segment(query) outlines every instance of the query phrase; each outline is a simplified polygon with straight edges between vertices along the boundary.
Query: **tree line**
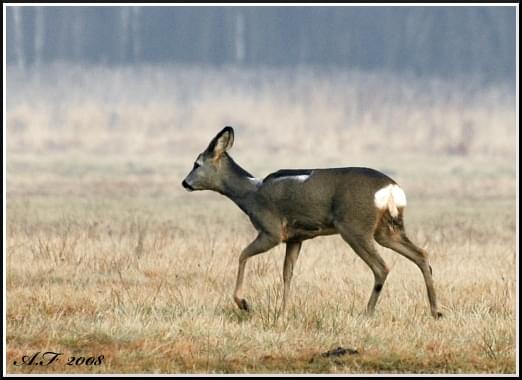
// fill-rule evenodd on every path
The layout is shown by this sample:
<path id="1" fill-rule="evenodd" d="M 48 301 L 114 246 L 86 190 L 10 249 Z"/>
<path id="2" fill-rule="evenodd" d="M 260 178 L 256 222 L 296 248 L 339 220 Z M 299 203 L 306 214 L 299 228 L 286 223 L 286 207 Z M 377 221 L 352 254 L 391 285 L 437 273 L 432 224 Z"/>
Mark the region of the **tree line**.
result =
<path id="1" fill-rule="evenodd" d="M 515 79 L 516 16 L 514 7 L 480 7 L 476 6 L 442 7 L 409 6 L 405 7 L 341 7 L 303 7 L 185 7 L 163 6 L 158 7 L 42 6 L 26 7 L 8 6 L 7 10 L 6 41 L 7 62 L 23 67 L 56 61 L 114 64 L 157 63 L 178 63 L 212 65 L 234 64 L 248 66 L 262 65 L 279 66 L 309 65 L 336 66 L 366 70 L 381 70 L 453 77 L 463 74 L 475 74 L 491 79 Z"/>

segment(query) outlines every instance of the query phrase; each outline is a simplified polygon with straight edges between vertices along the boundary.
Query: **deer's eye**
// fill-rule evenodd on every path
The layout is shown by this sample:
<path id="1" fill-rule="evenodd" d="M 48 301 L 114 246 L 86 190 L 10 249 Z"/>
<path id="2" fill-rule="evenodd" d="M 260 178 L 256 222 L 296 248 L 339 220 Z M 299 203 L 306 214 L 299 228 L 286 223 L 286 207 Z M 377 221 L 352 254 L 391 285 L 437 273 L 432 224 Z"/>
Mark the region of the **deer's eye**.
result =
<path id="1" fill-rule="evenodd" d="M 200 167 L 200 166 L 196 161 L 194 164 L 193 170 L 194 170 Z"/>

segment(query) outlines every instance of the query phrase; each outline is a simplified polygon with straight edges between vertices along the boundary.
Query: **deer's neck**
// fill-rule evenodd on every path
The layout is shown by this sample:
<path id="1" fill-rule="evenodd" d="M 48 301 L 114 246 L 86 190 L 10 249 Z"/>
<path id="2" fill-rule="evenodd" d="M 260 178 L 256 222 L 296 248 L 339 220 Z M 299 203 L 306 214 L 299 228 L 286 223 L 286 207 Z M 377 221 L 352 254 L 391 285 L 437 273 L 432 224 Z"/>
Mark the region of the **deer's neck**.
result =
<path id="1" fill-rule="evenodd" d="M 261 180 L 255 178 L 236 163 L 228 155 L 223 158 L 223 164 L 227 166 L 227 176 L 222 181 L 219 192 L 226 196 L 236 203 L 246 213 L 247 203 L 251 201 L 251 197 L 257 190 Z"/>

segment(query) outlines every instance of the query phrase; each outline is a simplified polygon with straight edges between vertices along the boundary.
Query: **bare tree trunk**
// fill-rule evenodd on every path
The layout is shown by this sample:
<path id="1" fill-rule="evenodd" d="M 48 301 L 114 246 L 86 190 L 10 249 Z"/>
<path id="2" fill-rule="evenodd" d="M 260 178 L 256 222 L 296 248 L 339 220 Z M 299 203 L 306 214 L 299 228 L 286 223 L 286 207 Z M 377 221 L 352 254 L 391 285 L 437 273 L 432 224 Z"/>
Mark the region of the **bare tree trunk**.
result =
<path id="1" fill-rule="evenodd" d="M 130 38 L 129 33 L 130 35 L 130 27 L 131 11 L 129 7 L 121 7 L 119 14 L 119 24 L 118 22 L 119 30 L 119 42 L 120 42 L 118 47 L 119 51 L 119 58 L 122 63 L 125 63 L 127 60 L 129 55 L 128 52 L 128 47 Z"/>
<path id="2" fill-rule="evenodd" d="M 245 20 L 242 13 L 239 9 L 236 13 L 235 18 L 235 62 L 238 64 L 242 64 L 244 60 L 245 56 Z"/>
<path id="3" fill-rule="evenodd" d="M 141 24 L 140 19 L 141 7 L 132 7 L 131 21 L 132 47 L 132 57 L 135 63 L 137 62 L 141 56 Z"/>
<path id="4" fill-rule="evenodd" d="M 42 57 L 45 39 L 45 18 L 44 11 L 43 7 L 36 7 L 35 10 L 36 14 L 35 15 L 35 21 L 34 44 L 34 63 L 37 69 L 39 68 L 42 62 Z"/>
<path id="5" fill-rule="evenodd" d="M 25 67 L 25 63 L 24 46 L 23 39 L 24 41 L 22 22 L 22 7 L 13 6 L 14 30 L 14 45 L 16 61 L 16 64 L 22 71 Z"/>

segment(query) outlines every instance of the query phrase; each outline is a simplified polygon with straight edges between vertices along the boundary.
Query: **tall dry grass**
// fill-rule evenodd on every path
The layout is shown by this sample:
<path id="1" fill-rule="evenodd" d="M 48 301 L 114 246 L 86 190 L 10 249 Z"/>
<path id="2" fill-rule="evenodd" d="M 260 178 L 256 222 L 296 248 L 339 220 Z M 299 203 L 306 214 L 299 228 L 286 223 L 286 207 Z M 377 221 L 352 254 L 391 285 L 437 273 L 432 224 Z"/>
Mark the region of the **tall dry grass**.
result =
<path id="1" fill-rule="evenodd" d="M 55 66 L 30 74 L 8 69 L 7 94 L 7 244 L 7 373 L 67 372 L 98 373 L 260 372 L 335 373 L 514 373 L 516 348 L 516 255 L 515 116 L 513 95 L 503 87 L 407 78 L 357 72 L 324 72 L 308 69 L 291 71 L 158 67 L 119 69 Z M 211 193 L 185 193 L 179 184 L 196 156 L 223 125 L 236 126 L 236 142 L 231 154 L 252 173 L 261 177 L 278 168 L 365 165 L 384 170 L 398 180 L 407 191 L 406 227 L 411 238 L 430 252 L 436 287 L 445 318 L 437 322 L 430 317 L 421 272 L 407 260 L 383 248 L 379 249 L 391 269 L 374 318 L 362 315 L 373 283 L 371 272 L 339 237 L 319 238 L 306 242 L 296 268 L 289 316 L 280 316 L 283 246 L 250 260 L 247 267 L 246 294 L 255 309 L 250 315 L 236 310 L 231 298 L 239 252 L 256 235 L 246 216 L 226 199 Z M 64 352 L 64 357 L 105 355 L 103 365 L 66 366 L 65 360 L 46 366 L 15 366 L 12 362 L 37 351 Z M 327 359 L 321 353 L 339 346 L 357 348 L 358 354 Z"/>

